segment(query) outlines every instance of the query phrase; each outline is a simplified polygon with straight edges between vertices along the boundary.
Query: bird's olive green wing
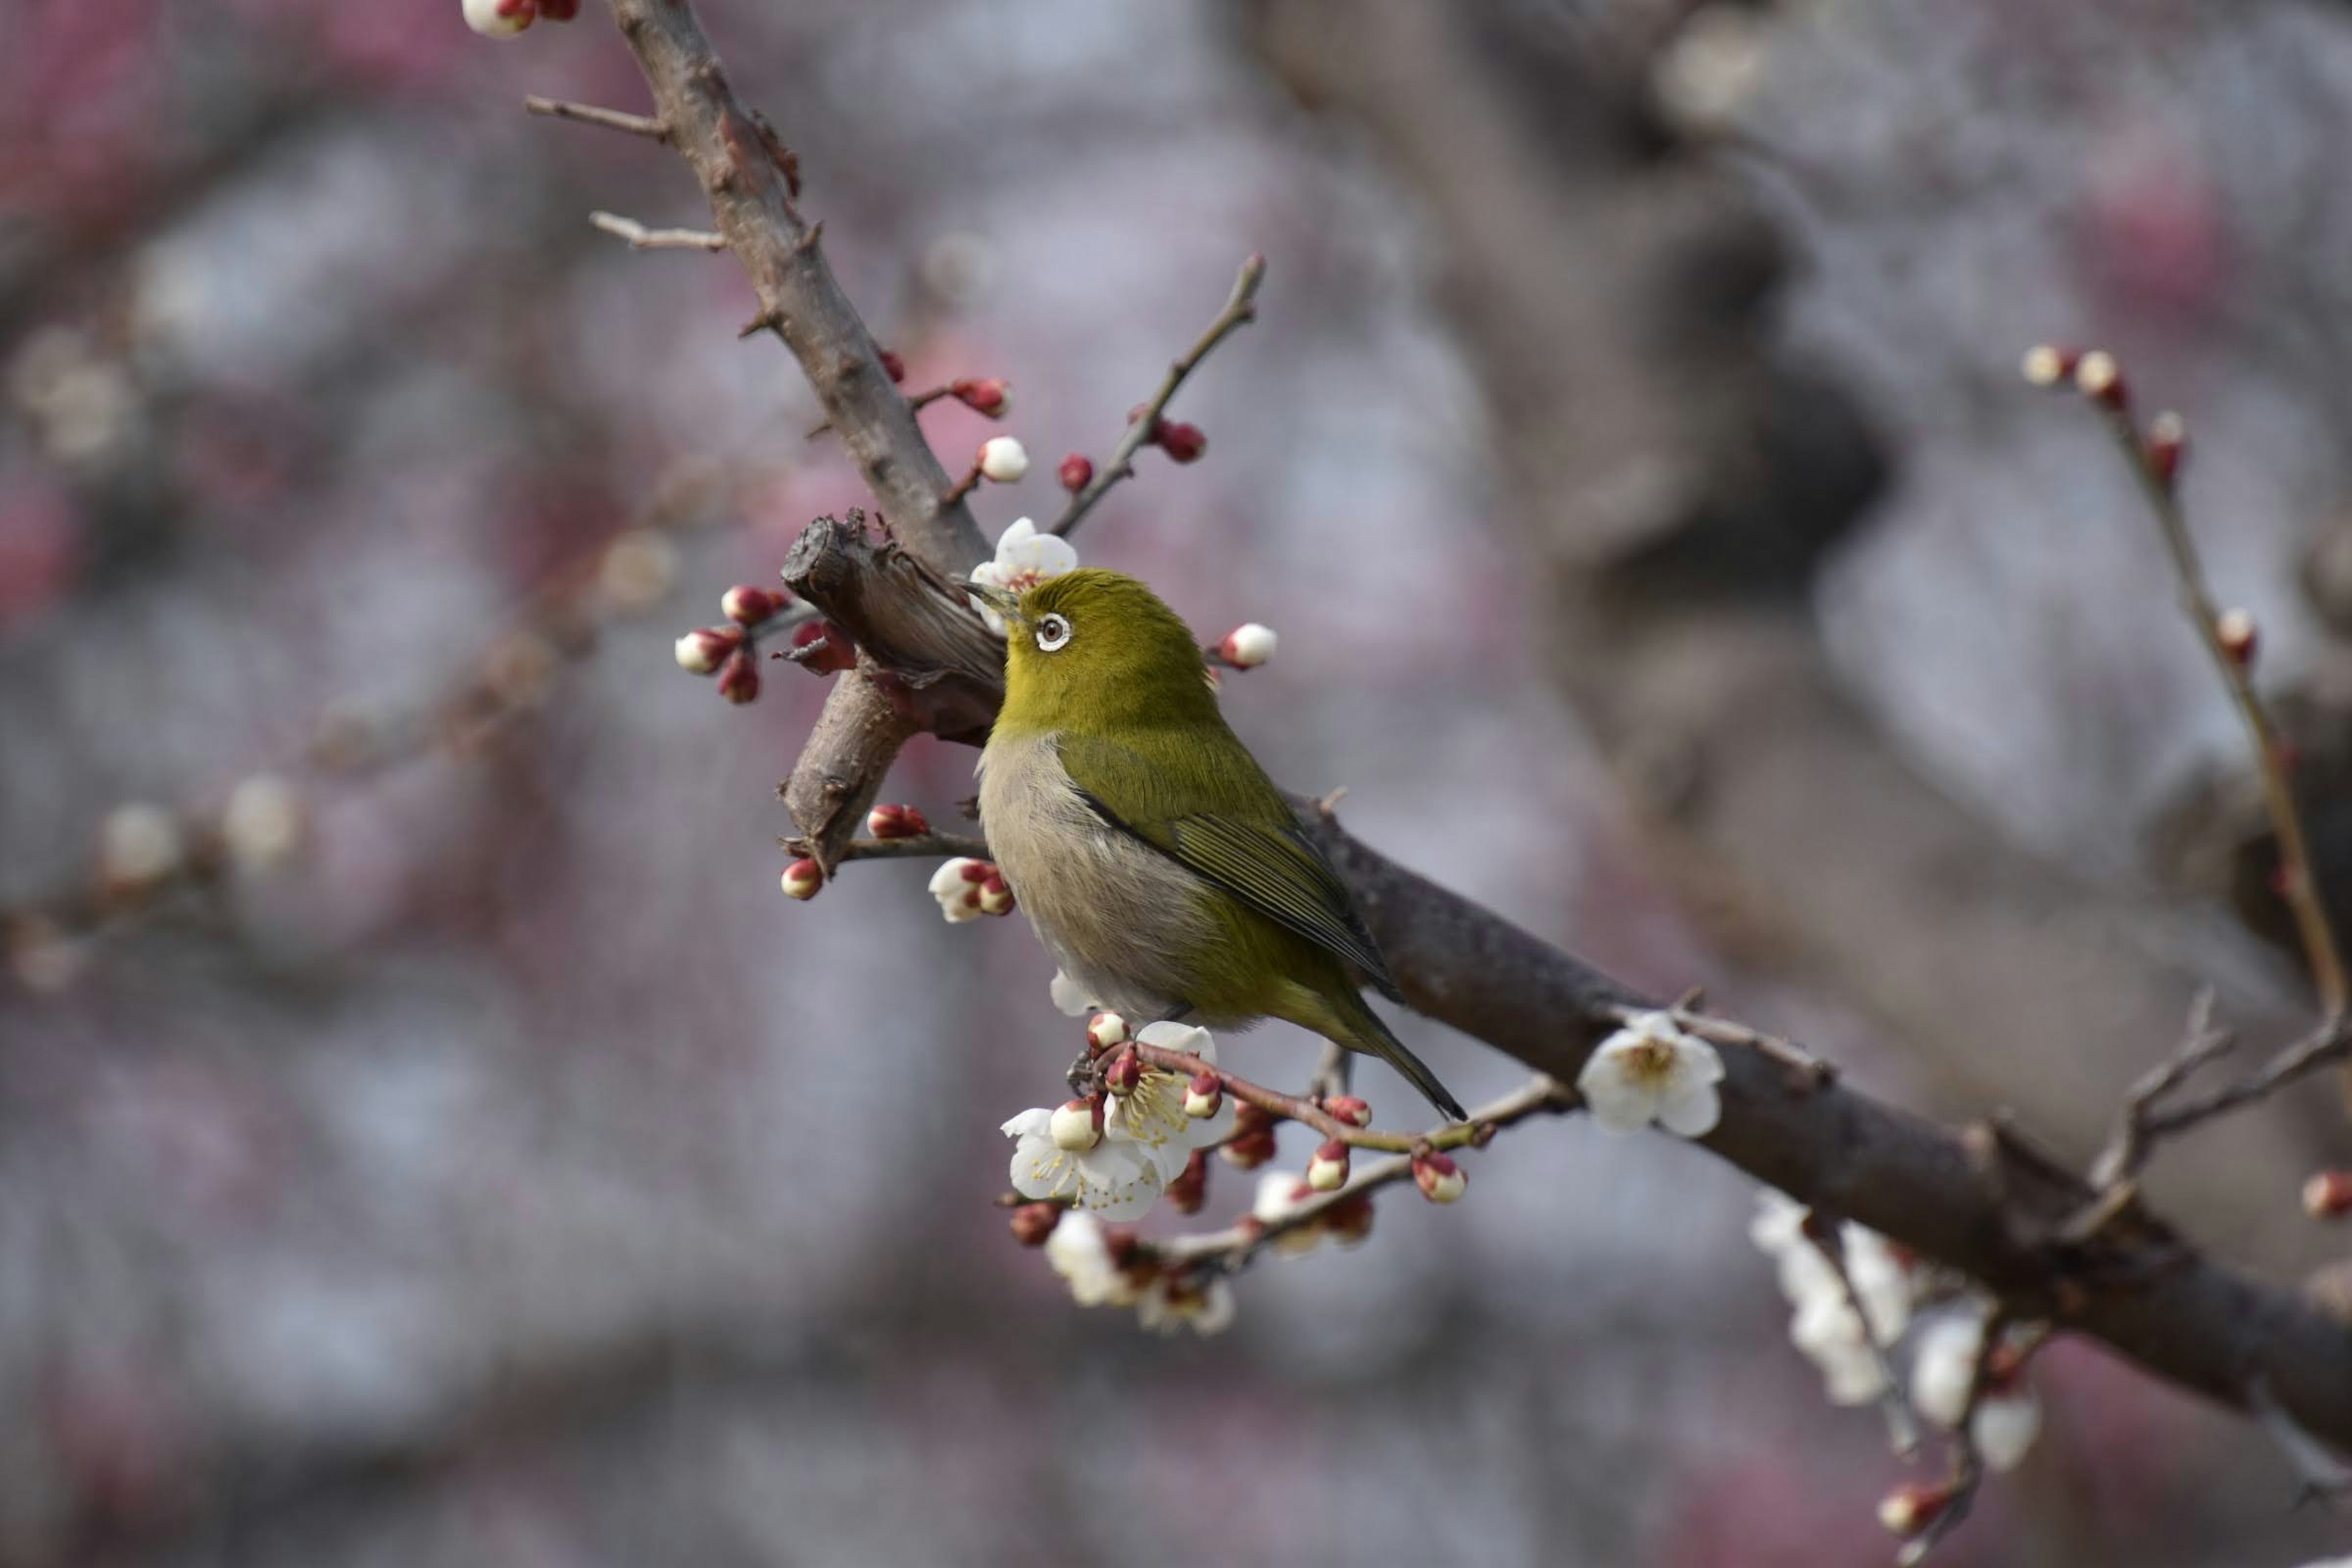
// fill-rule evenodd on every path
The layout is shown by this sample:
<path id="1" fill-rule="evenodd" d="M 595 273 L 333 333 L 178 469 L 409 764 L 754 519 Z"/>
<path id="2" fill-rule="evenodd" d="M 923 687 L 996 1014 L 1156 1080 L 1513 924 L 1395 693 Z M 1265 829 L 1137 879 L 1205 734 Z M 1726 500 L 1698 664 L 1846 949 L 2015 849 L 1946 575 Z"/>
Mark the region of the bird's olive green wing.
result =
<path id="1" fill-rule="evenodd" d="M 1188 736 L 1180 743 L 1190 765 L 1179 773 L 1155 766 L 1144 754 L 1118 742 L 1065 732 L 1055 739 L 1060 759 L 1072 782 L 1101 819 L 1163 853 L 1272 920 L 1346 961 L 1391 998 L 1402 1000 L 1395 981 L 1360 919 L 1347 887 L 1300 829 L 1288 804 L 1240 742 L 1230 735 Z"/>

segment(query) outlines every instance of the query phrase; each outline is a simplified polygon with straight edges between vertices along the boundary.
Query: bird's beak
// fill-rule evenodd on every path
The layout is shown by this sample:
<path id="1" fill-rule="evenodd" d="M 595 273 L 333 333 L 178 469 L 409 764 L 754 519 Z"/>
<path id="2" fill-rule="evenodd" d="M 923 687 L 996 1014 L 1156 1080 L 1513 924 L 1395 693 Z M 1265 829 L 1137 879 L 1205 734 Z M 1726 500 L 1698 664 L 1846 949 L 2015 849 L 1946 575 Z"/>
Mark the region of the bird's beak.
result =
<path id="1" fill-rule="evenodd" d="M 962 577 L 950 578 L 952 584 L 962 590 L 974 599 L 986 605 L 1009 623 L 1019 624 L 1023 618 L 1019 612 L 1019 596 L 1006 590 L 992 585 L 976 583 Z"/>

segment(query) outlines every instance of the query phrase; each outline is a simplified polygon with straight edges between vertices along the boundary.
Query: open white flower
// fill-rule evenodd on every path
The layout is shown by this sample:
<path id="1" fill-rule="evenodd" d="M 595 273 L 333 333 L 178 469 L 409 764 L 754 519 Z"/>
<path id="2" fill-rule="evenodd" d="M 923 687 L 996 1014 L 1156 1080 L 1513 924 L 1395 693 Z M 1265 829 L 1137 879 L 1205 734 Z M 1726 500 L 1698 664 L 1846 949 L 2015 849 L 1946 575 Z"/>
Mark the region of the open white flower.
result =
<path id="1" fill-rule="evenodd" d="M 1130 1138 L 1105 1136 L 1087 1150 L 1063 1149 L 1053 1135 L 1054 1110 L 1039 1108 L 1024 1111 L 1003 1124 L 1003 1131 L 1016 1142 L 1010 1166 L 1013 1186 L 1025 1198 L 1063 1202 L 1111 1221 L 1139 1218 L 1158 1198 L 1168 1179 L 1151 1148 Z M 1065 1215 L 1064 1226 L 1076 1215 Z"/>
<path id="2" fill-rule="evenodd" d="M 1157 1069 L 1145 1071 L 1133 1092 L 1111 1096 L 1104 1121 L 1105 1138 L 1128 1140 L 1145 1148 L 1160 1173 L 1163 1185 L 1182 1173 L 1193 1151 L 1220 1144 L 1231 1134 L 1236 1113 L 1234 1103 L 1228 1098 L 1213 1116 L 1198 1119 L 1186 1113 L 1188 1077 Z M 1192 1055 L 1213 1066 L 1216 1059 L 1216 1046 L 1208 1030 L 1164 1020 L 1145 1026 L 1137 1037 L 1141 1043 Z"/>
<path id="3" fill-rule="evenodd" d="M 1057 1010 L 1068 1016 L 1081 1016 L 1100 1010 L 1100 1005 L 1081 984 L 1058 968 L 1051 984 L 1050 991 L 1051 1000 Z"/>
<path id="4" fill-rule="evenodd" d="M 1987 1322 L 1980 1307 L 1958 1315 L 1939 1318 L 1921 1332 L 1912 1369 L 1910 1396 L 1923 1416 L 1948 1429 L 1957 1426 L 1967 1405 Z M 2018 1369 L 1990 1381 L 1970 1423 L 1970 1436 L 1984 1462 L 1995 1470 L 2008 1471 L 2019 1465 L 2039 1435 L 2042 1415 L 2038 1395 Z"/>
<path id="5" fill-rule="evenodd" d="M 1850 1304 L 1840 1297 L 1816 1297 L 1800 1307 L 1791 1322 L 1790 1341 L 1814 1363 L 1823 1377 L 1826 1395 L 1832 1404 L 1846 1406 L 1867 1404 L 1880 1396 L 1887 1384 L 1878 1353 L 1864 1337 L 1862 1327 Z"/>
<path id="6" fill-rule="evenodd" d="M 1230 1325 L 1234 1314 L 1234 1294 L 1223 1279 L 1190 1279 L 1181 1282 L 1163 1273 L 1144 1290 L 1137 1305 L 1139 1324 L 1147 1330 L 1170 1335 L 1187 1326 L 1202 1337 L 1218 1333 Z"/>
<path id="7" fill-rule="evenodd" d="M 1020 595 L 1042 581 L 1070 572 L 1079 564 L 1076 549 L 1059 535 L 1039 532 L 1032 520 L 1026 517 L 1016 520 L 998 539 L 994 558 L 977 565 L 966 575 L 972 582 Z M 982 616 L 992 629 L 1003 635 L 1006 628 L 1001 616 L 984 605 L 980 606 Z"/>
<path id="8" fill-rule="evenodd" d="M 1046 1240 L 1043 1249 L 1050 1266 L 1067 1281 L 1077 1303 L 1082 1306 L 1136 1304 L 1145 1289 L 1135 1274 L 1116 1263 L 1101 1223 L 1091 1214 L 1072 1212 L 1064 1214 Z"/>
<path id="9" fill-rule="evenodd" d="M 1843 1405 L 1867 1403 L 1885 1390 L 1884 1372 L 1872 1345 L 1889 1346 L 1900 1340 L 1910 1321 L 1914 1291 L 1910 1271 L 1901 1256 L 1882 1235 L 1848 1222 L 1838 1232 L 1847 1276 L 1853 1281 L 1853 1300 L 1832 1261 L 1804 1231 L 1807 1209 L 1777 1191 L 1764 1189 L 1749 1227 L 1750 1238 L 1774 1260 L 1780 1287 L 1795 1310 L 1790 1337 L 1822 1370 L 1831 1401 Z M 1853 1300 L 1860 1300 L 1863 1315 L 1856 1315 Z"/>
<path id="10" fill-rule="evenodd" d="M 1677 1135 L 1693 1139 L 1712 1131 L 1720 1119 L 1720 1100 L 1716 1086 L 1725 1075 L 1721 1058 L 1711 1045 L 1679 1029 L 1668 1013 L 1655 1011 L 1637 1015 L 1600 1044 L 1579 1074 L 1577 1087 L 1597 1123 L 1612 1132 L 1634 1132 L 1655 1121 Z"/>
<path id="11" fill-rule="evenodd" d="M 967 857 L 957 857 L 941 863 L 929 881 L 929 891 L 938 900 L 944 919 L 950 923 L 960 923 L 979 918 L 983 912 L 983 884 L 992 867 L 985 861 Z"/>

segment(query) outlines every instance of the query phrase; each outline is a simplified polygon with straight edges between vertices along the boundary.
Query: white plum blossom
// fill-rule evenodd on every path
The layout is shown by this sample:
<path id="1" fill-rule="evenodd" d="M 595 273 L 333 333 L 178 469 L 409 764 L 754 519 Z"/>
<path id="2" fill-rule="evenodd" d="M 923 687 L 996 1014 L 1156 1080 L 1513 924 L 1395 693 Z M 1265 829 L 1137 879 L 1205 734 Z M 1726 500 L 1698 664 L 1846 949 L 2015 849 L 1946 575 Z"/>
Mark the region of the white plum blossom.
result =
<path id="1" fill-rule="evenodd" d="M 143 889 L 168 879 L 184 867 L 186 848 L 179 820 L 171 811 L 152 804 L 134 803 L 118 806 L 104 818 L 100 834 L 100 868 L 107 882 L 129 889 Z"/>
<path id="2" fill-rule="evenodd" d="M 990 863 L 967 857 L 958 857 L 943 862 L 929 879 L 929 890 L 939 902 L 944 919 L 950 923 L 960 923 L 979 918 L 983 914 L 982 886 Z"/>
<path id="3" fill-rule="evenodd" d="M 1057 969 L 1051 984 L 1050 994 L 1053 1004 L 1058 1011 L 1068 1016 L 1082 1016 L 1100 1010 L 1100 1004 L 1092 997 L 1086 988 L 1066 973 Z"/>
<path id="4" fill-rule="evenodd" d="M 1223 638 L 1217 647 L 1218 656 L 1234 668 L 1245 669 L 1259 667 L 1269 661 L 1276 651 L 1279 637 L 1274 629 L 1259 623 L 1251 622 L 1236 626 Z"/>
<path id="5" fill-rule="evenodd" d="M 1146 1069 L 1133 1092 L 1110 1097 L 1104 1121 L 1105 1138 L 1128 1140 L 1146 1149 L 1159 1171 L 1163 1185 L 1181 1173 L 1194 1151 L 1221 1143 L 1231 1134 L 1237 1111 L 1229 1100 L 1213 1115 L 1203 1118 L 1192 1117 L 1185 1109 L 1190 1078 L 1173 1072 Z M 1143 1044 L 1192 1055 L 1213 1066 L 1216 1059 L 1215 1041 L 1206 1029 L 1161 1020 L 1146 1026 L 1136 1037 Z"/>
<path id="6" fill-rule="evenodd" d="M 1029 459 L 1024 447 L 1019 440 L 1010 436 L 998 436 L 986 441 L 980 447 L 977 461 L 980 473 L 992 483 L 1015 483 L 1024 476 L 1029 466 Z"/>
<path id="7" fill-rule="evenodd" d="M 1055 1110 L 1038 1107 L 1023 1112 L 1003 1123 L 1002 1131 L 1016 1142 L 1010 1167 L 1012 1184 L 1024 1198 L 1062 1202 L 1111 1221 L 1140 1218 L 1159 1197 L 1168 1179 L 1152 1148 L 1129 1138 L 1106 1135 L 1086 1150 L 1064 1148 L 1055 1136 Z M 1066 1227 L 1074 1215 L 1063 1217 Z"/>
<path id="8" fill-rule="evenodd" d="M 1914 1292 L 1909 1268 L 1882 1235 L 1848 1222 L 1838 1232 L 1846 1271 L 1863 1311 L 1859 1317 L 1835 1267 L 1804 1230 L 1808 1209 L 1773 1190 L 1764 1190 L 1749 1228 L 1750 1239 L 1775 1262 L 1780 1288 L 1794 1308 L 1790 1337 L 1822 1371 L 1831 1402 L 1841 1405 L 1865 1404 L 1885 1392 L 1885 1373 L 1877 1348 L 1895 1344 L 1909 1325 Z"/>
<path id="9" fill-rule="evenodd" d="M 1913 1404 L 1925 1417 L 1948 1429 L 1956 1427 L 1967 1405 L 1987 1322 L 1981 1307 L 1935 1320 L 1921 1332 L 1913 1364 L 1910 1388 Z M 1989 1384 L 1969 1424 L 1970 1437 L 1985 1463 L 1994 1470 L 2009 1471 L 2020 1464 L 2040 1432 L 2042 1415 L 2039 1396 L 2020 1373 Z"/>
<path id="10" fill-rule="evenodd" d="M 1067 1282 L 1077 1303 L 1082 1306 L 1126 1306 L 1137 1303 L 1144 1289 L 1132 1272 L 1119 1267 L 1114 1259 L 1101 1223 L 1092 1215 L 1076 1211 L 1063 1214 L 1042 1248 L 1050 1266 Z"/>
<path id="11" fill-rule="evenodd" d="M 1221 1278 L 1181 1281 L 1164 1273 L 1150 1283 L 1136 1304 L 1139 1322 L 1147 1330 L 1171 1336 L 1185 1327 L 1202 1336 L 1213 1335 L 1229 1326 L 1234 1314 L 1234 1301 L 1229 1284 Z"/>
<path id="12" fill-rule="evenodd" d="M 243 779 L 231 793 L 222 813 L 221 833 L 231 858 L 242 869 L 257 872 L 268 869 L 290 859 L 300 847 L 308 825 L 302 799 L 293 784 L 279 775 L 258 773 Z"/>
<path id="13" fill-rule="evenodd" d="M 1030 518 L 1017 519 L 997 540 L 994 559 L 977 564 L 968 574 L 968 581 L 1018 595 L 1044 581 L 1076 569 L 1079 560 L 1074 546 L 1059 535 L 1039 531 Z M 1002 617 L 983 604 L 980 613 L 992 629 L 1001 635 L 1007 629 Z"/>
<path id="14" fill-rule="evenodd" d="M 463 15 L 467 26 L 479 34 L 494 37 L 513 37 L 530 27 L 535 18 L 536 6 L 528 0 L 461 0 Z"/>
<path id="15" fill-rule="evenodd" d="M 1636 1015 L 1600 1044 L 1580 1073 L 1576 1085 L 1598 1125 L 1613 1132 L 1637 1131 L 1655 1121 L 1680 1137 L 1696 1138 L 1712 1131 L 1720 1119 L 1720 1100 L 1716 1086 L 1725 1075 L 1721 1058 L 1710 1044 L 1681 1030 L 1668 1013 L 1654 1011 Z"/>

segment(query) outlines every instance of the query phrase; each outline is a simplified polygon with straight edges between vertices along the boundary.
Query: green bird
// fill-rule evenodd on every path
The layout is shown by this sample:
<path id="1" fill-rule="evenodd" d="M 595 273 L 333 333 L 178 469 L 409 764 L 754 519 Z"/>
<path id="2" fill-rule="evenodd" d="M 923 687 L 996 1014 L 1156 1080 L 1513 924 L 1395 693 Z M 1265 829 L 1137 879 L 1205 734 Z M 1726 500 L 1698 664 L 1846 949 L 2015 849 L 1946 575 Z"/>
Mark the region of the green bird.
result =
<path id="1" fill-rule="evenodd" d="M 1384 1059 L 1449 1118 L 1463 1120 L 1463 1107 L 1363 1001 L 1358 977 L 1400 1001 L 1398 987 L 1339 878 L 1302 830 L 1285 798 L 1223 717 L 1192 629 L 1140 581 L 1104 569 L 1082 569 L 1047 579 L 1018 594 L 982 584 L 962 584 L 1007 622 L 1006 695 L 980 763 L 982 821 L 992 853 L 1019 906 L 1064 972 L 1100 1003 L 1137 1020 L 1180 1019 L 1213 1028 L 1244 1027 L 1268 1016 L 1288 1020 L 1351 1050 Z"/>

